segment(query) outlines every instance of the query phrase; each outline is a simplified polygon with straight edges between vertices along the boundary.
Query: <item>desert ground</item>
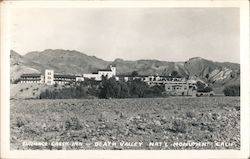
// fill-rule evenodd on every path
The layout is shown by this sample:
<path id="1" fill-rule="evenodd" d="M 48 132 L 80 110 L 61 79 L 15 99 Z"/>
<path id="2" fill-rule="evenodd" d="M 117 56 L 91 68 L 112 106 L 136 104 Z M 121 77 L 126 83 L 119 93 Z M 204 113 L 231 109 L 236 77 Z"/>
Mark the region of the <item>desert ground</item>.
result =
<path id="1" fill-rule="evenodd" d="M 11 149 L 30 149 L 34 150 L 39 149 L 57 150 L 100 149 L 114 150 L 133 149 L 149 150 L 202 149 L 240 149 L 240 97 L 199 97 L 195 98 L 189 97 L 169 97 L 167 98 L 100 99 L 81 99 L 59 100 L 21 99 L 11 99 L 10 112 L 10 141 Z"/>

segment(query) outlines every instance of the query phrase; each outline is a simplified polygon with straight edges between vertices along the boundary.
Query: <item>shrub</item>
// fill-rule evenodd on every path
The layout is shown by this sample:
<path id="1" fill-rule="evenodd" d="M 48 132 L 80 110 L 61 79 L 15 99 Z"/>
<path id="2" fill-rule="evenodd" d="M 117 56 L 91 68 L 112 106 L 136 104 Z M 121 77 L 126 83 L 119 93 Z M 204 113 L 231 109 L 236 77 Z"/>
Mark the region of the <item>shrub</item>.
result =
<path id="1" fill-rule="evenodd" d="M 15 84 L 19 83 L 20 81 L 20 79 L 13 79 L 15 80 L 11 80 L 10 83 Z"/>
<path id="2" fill-rule="evenodd" d="M 226 86 L 224 90 L 223 91 L 224 95 L 227 96 L 240 96 L 240 85 L 229 85 L 231 86 Z"/>
<path id="3" fill-rule="evenodd" d="M 135 77 L 139 75 L 140 74 L 136 71 L 133 71 L 131 74 L 132 77 Z"/>
<path id="4" fill-rule="evenodd" d="M 166 96 L 162 93 L 165 91 L 164 85 L 155 85 L 151 87 L 149 87 L 147 88 L 145 93 L 145 97 L 161 97 Z"/>
<path id="5" fill-rule="evenodd" d="M 88 80 L 80 82 L 78 82 L 67 87 L 62 87 L 64 88 L 59 89 L 59 87 L 54 87 L 54 90 L 46 90 L 40 94 L 40 99 L 60 99 L 83 98 L 96 97 L 109 99 L 107 98 L 125 98 L 134 97 L 138 98 L 151 97 L 162 97 L 165 90 L 164 86 L 160 86 L 156 85 L 151 87 L 144 82 L 138 79 L 132 80 L 128 82 L 122 81 L 118 81 L 117 82 L 115 78 L 109 78 L 103 77 L 101 82 L 100 82 L 93 80 Z"/>
<path id="6" fill-rule="evenodd" d="M 119 89 L 121 89 L 118 83 L 115 79 L 116 78 L 111 78 L 109 79 L 103 78 L 101 85 L 100 91 L 100 95 L 98 96 L 101 98 L 115 98 L 119 97 L 120 92 L 121 90 Z"/>
<path id="7" fill-rule="evenodd" d="M 27 125 L 27 121 L 23 118 L 19 117 L 17 117 L 16 122 L 16 126 L 20 128 L 21 127 L 25 125 L 26 123 Z"/>
<path id="8" fill-rule="evenodd" d="M 149 87 L 146 83 L 138 79 L 137 79 L 130 81 L 128 84 L 130 91 L 130 96 L 133 97 L 137 97 L 141 98 L 145 97 L 146 91 Z"/>
<path id="9" fill-rule="evenodd" d="M 175 120 L 172 124 L 172 129 L 174 132 L 181 133 L 186 133 L 187 131 L 187 123 L 186 123 L 183 121 L 179 120 Z"/>
<path id="10" fill-rule="evenodd" d="M 77 87 L 61 88 L 63 89 L 50 90 L 46 89 L 45 91 L 40 94 L 40 99 L 64 99 L 79 98 L 83 98 L 87 96 L 86 94 L 86 90 L 85 87 L 81 86 L 75 86 Z"/>
<path id="11" fill-rule="evenodd" d="M 211 92 L 212 90 L 212 88 L 208 86 L 205 85 L 207 84 L 200 82 L 202 81 L 197 81 L 197 91 L 200 92 Z"/>
<path id="12" fill-rule="evenodd" d="M 80 123 L 79 119 L 76 117 L 71 117 L 71 118 L 65 121 L 65 129 L 67 130 L 71 130 L 69 129 L 74 130 L 81 130 L 82 129 L 82 125 Z"/>
<path id="13" fill-rule="evenodd" d="M 186 116 L 189 118 L 194 118 L 195 117 L 195 113 L 190 111 L 188 111 L 187 113 L 186 111 Z"/>

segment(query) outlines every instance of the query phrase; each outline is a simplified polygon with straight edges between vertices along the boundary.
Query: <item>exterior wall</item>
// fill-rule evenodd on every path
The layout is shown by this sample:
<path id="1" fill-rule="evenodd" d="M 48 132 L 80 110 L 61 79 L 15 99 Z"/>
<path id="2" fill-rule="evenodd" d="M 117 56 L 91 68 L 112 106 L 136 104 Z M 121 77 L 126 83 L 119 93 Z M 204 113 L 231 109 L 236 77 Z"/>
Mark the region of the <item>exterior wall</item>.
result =
<path id="1" fill-rule="evenodd" d="M 115 78 L 117 82 L 120 78 L 119 77 L 115 77 Z"/>
<path id="2" fill-rule="evenodd" d="M 101 78 L 103 76 L 107 76 L 107 78 L 111 78 L 113 75 L 114 74 L 110 71 L 98 71 L 98 74 Z"/>
<path id="3" fill-rule="evenodd" d="M 78 77 L 79 76 L 64 75 L 54 75 L 54 83 L 61 84 L 66 84 L 72 82 L 76 82 L 76 80 Z M 81 77 L 82 79 L 83 81 L 83 77 Z M 79 78 L 78 80 L 80 80 Z"/>
<path id="4" fill-rule="evenodd" d="M 99 81 L 101 81 L 101 76 L 98 74 L 83 74 L 83 77 L 86 78 L 93 79 Z"/>
<path id="5" fill-rule="evenodd" d="M 40 79 L 39 81 L 35 80 L 34 80 L 20 80 L 20 83 L 41 83 Z"/>
<path id="6" fill-rule="evenodd" d="M 45 81 L 45 76 L 41 75 L 41 82 L 39 83 L 44 83 Z"/>
<path id="7" fill-rule="evenodd" d="M 54 83 L 54 70 L 45 70 L 45 84 L 49 85 L 53 85 Z"/>
<path id="8" fill-rule="evenodd" d="M 76 81 L 80 81 L 78 82 L 83 81 L 84 81 L 84 78 L 82 77 L 76 77 Z"/>
<path id="9" fill-rule="evenodd" d="M 128 77 L 124 77 L 124 81 L 126 82 L 130 79 Z"/>
<path id="10" fill-rule="evenodd" d="M 27 75 L 22 75 L 20 78 L 20 83 L 42 83 L 42 77 L 44 76 L 40 75 L 37 75 L 33 74 L 35 75 L 29 74 Z"/>
<path id="11" fill-rule="evenodd" d="M 116 76 L 116 67 L 110 66 L 112 67 L 110 67 L 112 72 L 111 76 Z"/>
<path id="12" fill-rule="evenodd" d="M 166 93 L 168 93 L 172 95 L 190 95 L 188 94 L 189 86 L 187 83 L 179 83 L 173 82 L 171 83 L 166 83 L 165 85 L 165 89 Z"/>
<path id="13" fill-rule="evenodd" d="M 107 78 L 112 78 L 110 77 L 116 76 L 116 67 L 112 67 L 111 65 L 111 71 L 106 70 L 102 71 L 98 71 L 98 74 L 83 74 L 83 77 L 86 78 L 93 79 L 99 81 L 103 80 L 102 79 L 102 76 L 107 76 Z"/>

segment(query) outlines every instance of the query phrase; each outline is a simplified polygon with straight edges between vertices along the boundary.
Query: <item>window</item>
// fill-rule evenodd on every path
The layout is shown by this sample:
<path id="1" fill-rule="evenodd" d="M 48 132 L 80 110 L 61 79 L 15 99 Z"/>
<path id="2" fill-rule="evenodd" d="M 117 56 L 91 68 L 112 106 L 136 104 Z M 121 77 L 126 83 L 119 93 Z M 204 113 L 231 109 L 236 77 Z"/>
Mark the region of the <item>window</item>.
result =
<path id="1" fill-rule="evenodd" d="M 51 72 L 48 72 L 48 75 L 51 75 Z"/>
<path id="2" fill-rule="evenodd" d="M 48 77 L 48 79 L 51 79 L 51 77 Z"/>

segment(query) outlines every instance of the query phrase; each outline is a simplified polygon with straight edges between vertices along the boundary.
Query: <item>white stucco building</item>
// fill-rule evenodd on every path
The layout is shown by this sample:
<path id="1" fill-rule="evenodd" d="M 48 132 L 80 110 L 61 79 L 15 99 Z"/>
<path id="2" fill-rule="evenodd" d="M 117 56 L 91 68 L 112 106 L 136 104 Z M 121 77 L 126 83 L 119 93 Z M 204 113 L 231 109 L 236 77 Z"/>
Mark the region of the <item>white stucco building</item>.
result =
<path id="1" fill-rule="evenodd" d="M 116 76 L 116 67 L 110 66 L 110 69 L 101 69 L 94 73 L 90 74 L 83 74 L 83 77 L 86 78 L 93 79 L 97 81 L 101 81 L 102 80 L 102 76 L 106 76 L 108 78 L 112 78 L 110 77 Z"/>
<path id="2" fill-rule="evenodd" d="M 53 85 L 54 83 L 54 70 L 45 70 L 45 84 L 49 85 Z"/>

